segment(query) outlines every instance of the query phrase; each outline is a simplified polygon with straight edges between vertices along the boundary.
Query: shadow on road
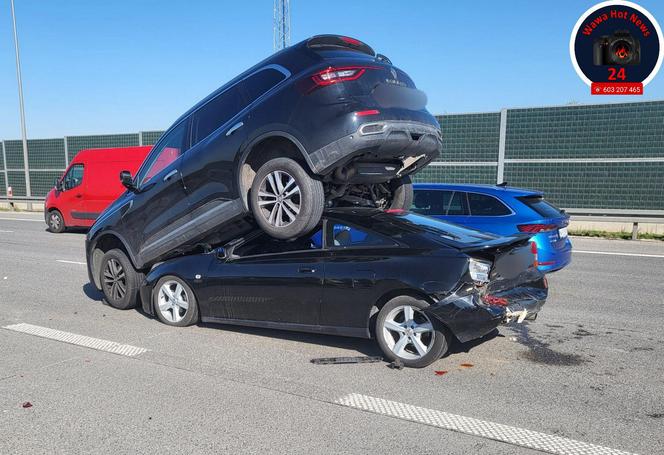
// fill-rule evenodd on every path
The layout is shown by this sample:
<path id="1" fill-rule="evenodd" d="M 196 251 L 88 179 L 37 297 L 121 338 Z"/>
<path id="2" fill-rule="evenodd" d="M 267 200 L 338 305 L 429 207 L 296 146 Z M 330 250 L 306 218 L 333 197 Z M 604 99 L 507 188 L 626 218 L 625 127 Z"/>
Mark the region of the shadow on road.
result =
<path id="1" fill-rule="evenodd" d="M 103 294 L 98 290 L 96 288 L 92 283 L 89 282 L 84 285 L 83 285 L 82 289 L 86 296 L 91 299 L 97 301 L 103 301 Z"/>
<path id="2" fill-rule="evenodd" d="M 382 353 L 374 340 L 358 338 L 319 334 L 314 334 L 299 332 L 294 332 L 282 330 L 220 324 L 204 323 L 199 323 L 198 326 L 208 328 L 265 337 L 332 347 L 351 350 L 355 350 L 367 356 L 380 356 Z"/>

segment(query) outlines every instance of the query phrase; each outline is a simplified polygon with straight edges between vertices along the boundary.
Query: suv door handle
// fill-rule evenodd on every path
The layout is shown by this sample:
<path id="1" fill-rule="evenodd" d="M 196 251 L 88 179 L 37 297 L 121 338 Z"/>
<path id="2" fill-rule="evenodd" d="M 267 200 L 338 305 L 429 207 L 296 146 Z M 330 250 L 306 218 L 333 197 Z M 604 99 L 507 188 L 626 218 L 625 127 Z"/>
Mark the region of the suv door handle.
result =
<path id="1" fill-rule="evenodd" d="M 172 177 L 178 173 L 178 170 L 176 169 L 174 169 L 165 176 L 164 175 L 163 181 L 165 182 L 170 180 L 171 178 Z"/>
<path id="2" fill-rule="evenodd" d="M 244 125 L 243 122 L 239 122 L 234 125 L 226 132 L 226 136 L 229 136 L 239 129 Z"/>
<path id="3" fill-rule="evenodd" d="M 316 271 L 316 269 L 314 268 L 306 267 L 303 267 L 299 268 L 299 273 L 315 273 Z"/>

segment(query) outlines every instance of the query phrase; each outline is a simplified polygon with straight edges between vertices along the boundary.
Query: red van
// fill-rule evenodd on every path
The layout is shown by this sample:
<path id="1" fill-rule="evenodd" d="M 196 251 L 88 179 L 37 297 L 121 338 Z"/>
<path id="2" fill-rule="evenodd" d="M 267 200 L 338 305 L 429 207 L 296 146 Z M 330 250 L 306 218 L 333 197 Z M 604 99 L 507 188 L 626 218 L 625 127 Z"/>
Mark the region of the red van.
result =
<path id="1" fill-rule="evenodd" d="M 82 150 L 76 156 L 60 179 L 46 197 L 44 206 L 45 220 L 49 230 L 56 233 L 62 232 L 69 227 L 90 227 L 105 208 L 126 190 L 119 178 L 121 170 L 129 170 L 134 175 L 151 149 L 151 145 L 136 147 L 111 148 Z"/>

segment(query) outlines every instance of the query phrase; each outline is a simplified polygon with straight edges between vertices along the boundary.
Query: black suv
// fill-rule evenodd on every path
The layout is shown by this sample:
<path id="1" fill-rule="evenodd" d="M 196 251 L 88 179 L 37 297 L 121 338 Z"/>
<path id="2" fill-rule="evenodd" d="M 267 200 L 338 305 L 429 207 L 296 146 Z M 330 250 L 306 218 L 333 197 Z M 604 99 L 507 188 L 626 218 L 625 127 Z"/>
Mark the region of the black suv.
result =
<path id="1" fill-rule="evenodd" d="M 412 187 L 409 176 L 438 156 L 442 145 L 439 124 L 425 108 L 426 96 L 416 88 L 409 76 L 363 42 L 346 36 L 320 35 L 304 41 L 275 54 L 236 77 L 189 110 L 163 134 L 134 177 L 125 171 L 119 176 L 128 190 L 101 214 L 89 232 L 86 244 L 89 276 L 114 307 L 127 308 L 135 305 L 142 273 L 156 263 L 173 256 L 194 251 L 198 247 L 225 242 L 252 228 L 251 218 L 272 237 L 283 239 L 295 238 L 313 229 L 319 223 L 324 207 L 371 206 L 386 209 L 408 209 L 412 201 Z"/>

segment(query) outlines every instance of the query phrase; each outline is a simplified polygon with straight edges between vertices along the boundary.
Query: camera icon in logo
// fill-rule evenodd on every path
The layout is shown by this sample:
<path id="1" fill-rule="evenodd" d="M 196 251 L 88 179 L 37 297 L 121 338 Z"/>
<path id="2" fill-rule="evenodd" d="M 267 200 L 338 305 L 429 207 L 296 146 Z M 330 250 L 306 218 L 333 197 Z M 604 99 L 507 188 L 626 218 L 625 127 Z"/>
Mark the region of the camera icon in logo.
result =
<path id="1" fill-rule="evenodd" d="M 593 64 L 596 66 L 619 65 L 638 65 L 641 60 L 639 40 L 633 37 L 628 31 L 618 30 L 611 35 L 607 35 L 597 38 L 593 44 Z"/>

